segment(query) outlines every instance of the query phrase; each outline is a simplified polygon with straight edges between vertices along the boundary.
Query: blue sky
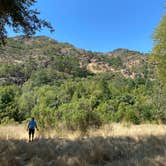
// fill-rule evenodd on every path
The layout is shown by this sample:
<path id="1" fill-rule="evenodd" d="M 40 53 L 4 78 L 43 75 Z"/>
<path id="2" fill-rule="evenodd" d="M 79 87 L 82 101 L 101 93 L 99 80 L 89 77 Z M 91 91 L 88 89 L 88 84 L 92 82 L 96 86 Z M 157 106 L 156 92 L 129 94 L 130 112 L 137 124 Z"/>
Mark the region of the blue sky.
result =
<path id="1" fill-rule="evenodd" d="M 117 48 L 127 48 L 132 50 L 136 50 L 142 52 L 150 52 L 153 44 L 152 38 L 152 34 L 154 29 L 158 24 L 161 18 L 161 16 L 164 12 L 165 0 L 46 0 L 38 0 L 36 6 L 41 12 L 41 17 L 46 19 L 51 22 L 55 29 L 55 33 L 52 34 L 47 31 L 49 30 L 43 30 L 36 35 L 45 35 L 55 39 L 62 42 L 67 42 L 72 44 L 77 47 L 89 50 L 103 52 L 108 52 L 113 50 Z M 9 35 L 13 35 L 11 32 Z"/>

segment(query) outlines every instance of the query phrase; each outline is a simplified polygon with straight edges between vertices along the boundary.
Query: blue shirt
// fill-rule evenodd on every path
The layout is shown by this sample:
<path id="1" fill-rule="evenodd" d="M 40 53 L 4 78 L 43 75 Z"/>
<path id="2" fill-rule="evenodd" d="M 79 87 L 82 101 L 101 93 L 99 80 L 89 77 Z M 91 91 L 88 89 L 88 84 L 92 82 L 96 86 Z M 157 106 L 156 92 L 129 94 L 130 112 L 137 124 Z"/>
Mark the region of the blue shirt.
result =
<path id="1" fill-rule="evenodd" d="M 31 120 L 28 125 L 28 128 L 31 129 L 35 129 L 35 127 L 37 127 L 36 121 L 32 120 Z"/>

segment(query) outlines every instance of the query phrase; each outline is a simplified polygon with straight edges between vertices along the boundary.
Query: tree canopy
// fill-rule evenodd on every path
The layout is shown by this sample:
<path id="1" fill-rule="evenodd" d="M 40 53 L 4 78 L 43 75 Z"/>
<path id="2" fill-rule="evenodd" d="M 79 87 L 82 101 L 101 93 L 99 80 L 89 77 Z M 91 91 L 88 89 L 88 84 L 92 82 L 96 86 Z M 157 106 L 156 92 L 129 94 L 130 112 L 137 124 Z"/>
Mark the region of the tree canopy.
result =
<path id="1" fill-rule="evenodd" d="M 166 15 L 164 15 L 157 28 L 155 29 L 153 37 L 155 42 L 153 49 L 153 59 L 155 63 L 157 66 L 157 73 L 162 83 L 166 83 Z"/>
<path id="2" fill-rule="evenodd" d="M 5 40 L 7 37 L 7 31 L 6 26 L 8 26 L 12 28 L 16 33 L 20 32 L 28 36 L 34 35 L 36 31 L 40 30 L 44 27 L 49 28 L 51 32 L 54 31 L 54 30 L 50 23 L 43 19 L 41 19 L 37 16 L 41 13 L 37 10 L 32 8 L 32 6 L 38 1 L 34 0 L 0 0 L 0 44 L 5 44 Z"/>

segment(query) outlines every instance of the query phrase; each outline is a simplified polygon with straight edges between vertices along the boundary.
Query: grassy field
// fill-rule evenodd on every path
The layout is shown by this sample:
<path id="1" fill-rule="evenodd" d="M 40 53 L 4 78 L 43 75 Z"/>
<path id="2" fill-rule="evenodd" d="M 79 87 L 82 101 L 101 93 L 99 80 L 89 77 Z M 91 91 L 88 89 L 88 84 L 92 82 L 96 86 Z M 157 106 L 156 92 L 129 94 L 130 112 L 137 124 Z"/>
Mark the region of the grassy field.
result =
<path id="1" fill-rule="evenodd" d="M 166 165 L 166 125 L 151 125 L 125 126 L 121 124 L 114 124 L 110 125 L 106 125 L 99 129 L 95 130 L 94 129 L 90 130 L 84 136 L 83 133 L 77 132 L 59 131 L 58 133 L 52 130 L 42 131 L 36 132 L 35 142 L 28 143 L 28 137 L 26 129 L 26 126 L 21 125 L 13 126 L 0 126 L 0 166 L 96 166 L 94 165 L 101 166 L 162 166 Z"/>

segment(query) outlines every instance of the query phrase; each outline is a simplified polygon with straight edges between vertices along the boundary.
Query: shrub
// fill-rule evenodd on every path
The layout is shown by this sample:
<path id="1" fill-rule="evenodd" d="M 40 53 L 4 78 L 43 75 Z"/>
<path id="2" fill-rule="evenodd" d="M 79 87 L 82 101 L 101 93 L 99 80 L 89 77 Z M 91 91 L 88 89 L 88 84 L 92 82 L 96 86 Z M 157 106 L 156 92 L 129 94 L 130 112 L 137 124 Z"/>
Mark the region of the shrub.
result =
<path id="1" fill-rule="evenodd" d="M 138 111 L 133 107 L 129 106 L 131 107 L 128 107 L 125 114 L 124 119 L 126 122 L 130 122 L 134 124 L 140 124 L 141 120 L 140 119 L 140 115 Z"/>
<path id="2" fill-rule="evenodd" d="M 56 123 L 57 125 L 57 119 L 55 115 L 55 110 L 50 108 L 43 104 L 40 105 L 35 107 L 32 111 L 32 117 L 33 115 L 36 119 L 38 123 L 38 126 L 43 129 L 44 128 L 53 128 L 57 126 Z"/>
<path id="3" fill-rule="evenodd" d="M 78 129 L 82 131 L 86 131 L 89 127 L 97 127 L 97 128 L 102 125 L 102 122 L 100 116 L 94 111 L 87 110 L 83 109 L 79 103 L 71 103 L 69 104 L 64 104 L 60 107 L 59 108 L 59 112 L 60 110 L 62 117 L 61 115 L 61 120 L 65 125 L 68 129 L 74 130 Z"/>

